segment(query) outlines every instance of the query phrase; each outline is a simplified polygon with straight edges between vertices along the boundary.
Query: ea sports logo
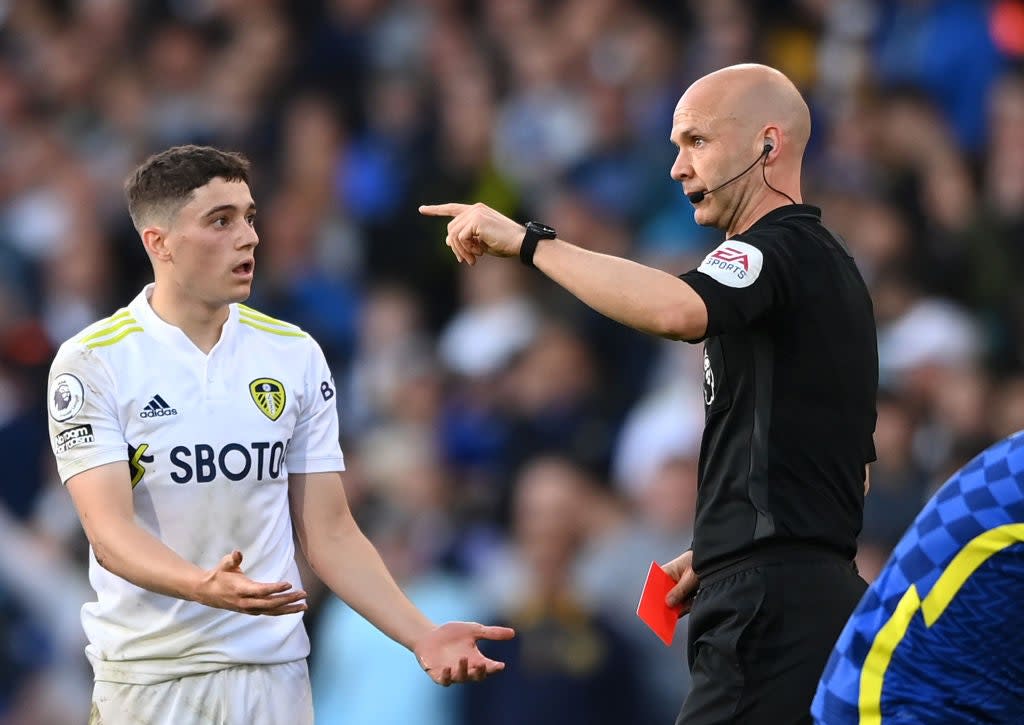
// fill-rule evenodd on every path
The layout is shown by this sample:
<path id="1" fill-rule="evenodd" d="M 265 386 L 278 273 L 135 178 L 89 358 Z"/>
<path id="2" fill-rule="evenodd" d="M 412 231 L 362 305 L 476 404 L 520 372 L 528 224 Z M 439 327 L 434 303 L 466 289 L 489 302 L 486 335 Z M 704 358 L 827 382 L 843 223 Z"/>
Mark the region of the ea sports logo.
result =
<path id="1" fill-rule="evenodd" d="M 730 239 L 708 254 L 697 270 L 726 286 L 734 288 L 750 287 L 758 278 L 764 262 L 762 251 L 753 245 L 734 239 Z"/>
<path id="2" fill-rule="evenodd" d="M 745 273 L 749 271 L 749 255 L 740 250 L 723 245 L 713 252 L 711 256 L 728 264 L 734 263 L 742 267 Z"/>

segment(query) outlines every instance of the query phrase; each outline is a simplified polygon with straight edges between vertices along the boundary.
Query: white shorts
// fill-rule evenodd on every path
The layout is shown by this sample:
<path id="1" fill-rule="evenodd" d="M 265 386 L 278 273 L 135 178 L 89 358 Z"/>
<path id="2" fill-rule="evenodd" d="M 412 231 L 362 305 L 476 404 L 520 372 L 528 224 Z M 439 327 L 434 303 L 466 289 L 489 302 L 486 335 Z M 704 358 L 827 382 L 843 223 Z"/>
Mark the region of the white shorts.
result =
<path id="1" fill-rule="evenodd" d="M 310 683 L 306 660 L 274 665 L 243 665 L 151 685 L 128 684 L 98 681 L 94 685 L 92 709 L 88 725 L 312 725 L 314 721 Z"/>

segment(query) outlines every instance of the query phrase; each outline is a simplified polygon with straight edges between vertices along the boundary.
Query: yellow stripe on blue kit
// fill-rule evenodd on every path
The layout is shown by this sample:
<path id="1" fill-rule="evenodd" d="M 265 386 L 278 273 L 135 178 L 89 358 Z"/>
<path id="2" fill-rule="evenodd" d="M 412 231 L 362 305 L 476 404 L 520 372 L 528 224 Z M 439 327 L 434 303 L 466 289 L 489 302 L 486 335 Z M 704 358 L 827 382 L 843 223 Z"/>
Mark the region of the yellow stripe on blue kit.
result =
<path id="1" fill-rule="evenodd" d="M 860 721 L 862 725 L 881 725 L 881 701 L 885 675 L 896 649 L 906 634 L 914 617 L 920 609 L 926 628 L 936 623 L 974 572 L 994 555 L 1013 545 L 1024 541 L 1024 524 L 1007 524 L 990 529 L 970 540 L 946 567 L 926 597 L 921 601 L 916 585 L 911 585 L 899 602 L 893 614 L 877 634 L 864 662 L 861 678 L 859 704 Z"/>
<path id="2" fill-rule="evenodd" d="M 919 609 L 921 602 L 916 585 L 911 585 L 898 604 L 894 613 L 878 633 L 864 662 L 861 676 L 859 704 L 861 725 L 881 725 L 881 698 L 885 674 L 896 648 L 903 639 L 913 618 Z"/>

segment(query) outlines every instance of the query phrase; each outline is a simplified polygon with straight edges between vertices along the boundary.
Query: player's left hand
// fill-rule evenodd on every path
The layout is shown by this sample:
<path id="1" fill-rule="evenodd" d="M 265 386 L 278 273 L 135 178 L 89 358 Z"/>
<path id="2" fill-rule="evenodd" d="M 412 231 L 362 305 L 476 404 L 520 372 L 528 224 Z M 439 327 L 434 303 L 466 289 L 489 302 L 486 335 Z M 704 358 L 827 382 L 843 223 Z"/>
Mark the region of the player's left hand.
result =
<path id="1" fill-rule="evenodd" d="M 449 622 L 430 631 L 415 644 L 413 650 L 422 668 L 438 684 L 444 686 L 472 681 L 479 681 L 504 669 L 505 663 L 486 658 L 479 650 L 476 643 L 479 639 L 498 640 L 508 640 L 515 636 L 514 630 L 506 627 L 486 626 L 473 622 Z"/>
<path id="2" fill-rule="evenodd" d="M 526 231 L 524 226 L 481 203 L 470 205 L 458 203 L 419 206 L 419 213 L 428 216 L 453 217 L 448 226 L 446 243 L 452 250 L 458 260 L 473 265 L 479 257 L 486 253 L 494 256 L 505 257 L 517 255 Z"/>

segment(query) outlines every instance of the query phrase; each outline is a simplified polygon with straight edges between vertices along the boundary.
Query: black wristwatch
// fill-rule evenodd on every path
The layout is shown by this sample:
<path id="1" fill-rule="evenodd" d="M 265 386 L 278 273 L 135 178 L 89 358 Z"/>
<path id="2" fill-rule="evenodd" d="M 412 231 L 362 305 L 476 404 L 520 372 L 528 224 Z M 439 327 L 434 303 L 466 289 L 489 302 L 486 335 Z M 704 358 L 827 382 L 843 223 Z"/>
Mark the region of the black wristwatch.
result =
<path id="1" fill-rule="evenodd" d="M 529 267 L 534 267 L 533 259 L 538 242 L 543 239 L 554 239 L 557 235 L 556 231 L 551 227 L 539 222 L 534 221 L 530 221 L 525 224 L 526 230 L 520 249 L 519 256 L 522 263 Z"/>

